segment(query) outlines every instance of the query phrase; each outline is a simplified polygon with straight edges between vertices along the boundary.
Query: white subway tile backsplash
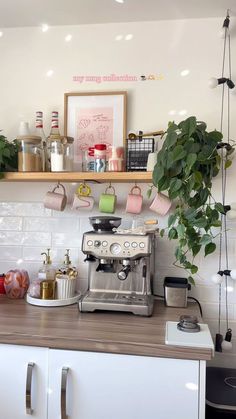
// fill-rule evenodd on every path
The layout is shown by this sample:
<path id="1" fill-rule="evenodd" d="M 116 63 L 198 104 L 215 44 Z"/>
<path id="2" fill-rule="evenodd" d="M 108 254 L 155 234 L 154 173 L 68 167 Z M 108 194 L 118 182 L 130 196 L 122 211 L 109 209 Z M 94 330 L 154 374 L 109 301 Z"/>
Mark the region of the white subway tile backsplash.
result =
<path id="1" fill-rule="evenodd" d="M 219 309 L 218 304 L 214 303 L 209 303 L 201 302 L 203 312 L 203 316 L 204 318 L 206 317 L 210 319 L 215 319 L 218 317 L 218 313 Z M 229 318 L 231 318 L 232 320 L 234 313 L 234 306 L 231 304 L 228 305 L 229 314 Z M 226 319 L 226 309 L 225 305 L 222 304 L 221 309 L 222 318 L 225 319 Z"/>
<path id="2" fill-rule="evenodd" d="M 0 261 L 16 261 L 22 258 L 22 247 L 14 246 L 0 246 Z"/>
<path id="3" fill-rule="evenodd" d="M 42 203 L 28 202 L 0 202 L 0 216 L 50 216 L 51 214 L 51 210 L 47 209 L 45 209 Z"/>
<path id="4" fill-rule="evenodd" d="M 25 245 L 40 246 L 46 246 L 50 247 L 51 243 L 51 237 L 49 233 L 43 233 L 37 232 L 33 233 L 21 232 L 14 232 L 0 231 L 0 241 L 1 245 L 16 245 L 21 246 Z"/>
<path id="5" fill-rule="evenodd" d="M 21 231 L 22 229 L 22 218 L 20 217 L 0 217 L 0 230 L 6 230 Z"/>
<path id="6" fill-rule="evenodd" d="M 23 229 L 26 231 L 30 231 L 53 232 L 58 233 L 63 232 L 74 231 L 72 232 L 79 231 L 79 217 L 69 218 L 64 217 L 63 219 L 61 218 L 51 217 L 45 218 L 47 217 L 28 217 L 24 219 Z"/>
<path id="7" fill-rule="evenodd" d="M 41 246 L 45 246 L 50 247 L 51 245 L 51 237 L 50 233 L 32 232 L 24 232 L 23 235 L 23 245 Z"/>
<path id="8" fill-rule="evenodd" d="M 52 233 L 52 247 L 65 247 L 63 248 L 78 247 L 78 249 L 81 245 L 81 236 L 78 231 L 78 233 L 71 231 L 71 233 Z"/>

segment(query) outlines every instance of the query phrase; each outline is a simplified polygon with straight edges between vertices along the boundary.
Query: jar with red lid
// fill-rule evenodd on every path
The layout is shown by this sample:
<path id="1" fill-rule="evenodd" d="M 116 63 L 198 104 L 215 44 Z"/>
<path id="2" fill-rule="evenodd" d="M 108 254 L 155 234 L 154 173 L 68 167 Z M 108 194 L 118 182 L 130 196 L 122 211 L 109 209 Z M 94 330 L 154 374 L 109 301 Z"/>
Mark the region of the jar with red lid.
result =
<path id="1" fill-rule="evenodd" d="M 94 147 L 94 163 L 95 161 L 94 170 L 96 172 L 105 172 L 106 168 L 106 154 L 107 148 L 105 144 L 96 144 Z"/>

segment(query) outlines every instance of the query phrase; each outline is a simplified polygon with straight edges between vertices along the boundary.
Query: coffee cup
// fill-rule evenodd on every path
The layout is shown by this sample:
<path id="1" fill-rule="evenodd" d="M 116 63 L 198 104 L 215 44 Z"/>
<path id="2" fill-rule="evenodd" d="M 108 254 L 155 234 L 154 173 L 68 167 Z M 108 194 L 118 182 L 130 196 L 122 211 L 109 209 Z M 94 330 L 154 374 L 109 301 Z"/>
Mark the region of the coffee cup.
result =
<path id="1" fill-rule="evenodd" d="M 150 209 L 158 214 L 163 216 L 166 215 L 171 207 L 172 203 L 170 199 L 165 195 L 161 193 L 157 193 L 150 207 Z"/>
<path id="2" fill-rule="evenodd" d="M 88 211 L 92 210 L 92 209 L 94 205 L 94 198 L 90 196 L 83 196 L 77 195 L 75 192 L 72 205 L 72 209 L 77 210 L 88 210 Z"/>
<path id="3" fill-rule="evenodd" d="M 99 208 L 100 212 L 109 213 L 114 213 L 116 208 L 116 202 L 117 198 L 115 194 L 115 189 L 111 186 L 110 186 L 106 188 L 105 193 L 101 194 L 99 202 Z M 108 192 L 111 191 L 111 193 Z"/>
<path id="4" fill-rule="evenodd" d="M 64 210 L 66 206 L 67 200 L 65 189 L 63 185 L 59 183 L 58 183 L 51 193 L 50 191 L 46 193 L 44 200 L 44 207 L 50 209 L 52 209 L 58 211 L 62 211 Z M 63 191 L 63 193 L 54 192 L 61 187 Z"/>
<path id="5" fill-rule="evenodd" d="M 127 197 L 126 210 L 127 213 L 140 214 L 142 210 L 143 196 L 142 198 L 141 190 L 138 186 L 134 186 L 131 190 Z"/>
<path id="6" fill-rule="evenodd" d="M 91 195 L 90 197 L 91 192 L 91 188 L 86 184 L 85 183 L 81 183 L 78 188 L 75 194 L 74 195 L 74 199 L 72 205 L 72 209 L 79 210 L 79 209 L 91 211 L 94 205 L 94 199 Z"/>

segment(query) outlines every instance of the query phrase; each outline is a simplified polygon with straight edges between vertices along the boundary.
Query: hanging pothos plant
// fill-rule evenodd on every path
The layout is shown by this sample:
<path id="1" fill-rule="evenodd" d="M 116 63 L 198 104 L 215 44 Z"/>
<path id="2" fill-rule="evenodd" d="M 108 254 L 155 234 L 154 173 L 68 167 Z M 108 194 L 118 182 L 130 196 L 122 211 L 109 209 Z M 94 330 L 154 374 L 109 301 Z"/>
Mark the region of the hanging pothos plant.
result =
<path id="1" fill-rule="evenodd" d="M 221 214 L 225 212 L 223 204 L 214 200 L 211 191 L 213 178 L 219 173 L 221 166 L 221 157 L 217 151 L 222 145 L 222 134 L 217 131 L 208 132 L 205 122 L 197 122 L 196 117 L 191 117 L 177 124 L 173 122 L 169 124 L 162 149 L 158 152 L 157 163 L 153 172 L 153 183 L 159 192 L 167 191 L 170 199 L 178 199 L 175 209 L 168 218 L 168 228 L 160 230 L 160 236 L 164 236 L 166 229 L 169 239 L 178 241 L 175 253 L 175 260 L 174 265 L 185 269 L 188 273 L 189 282 L 194 283 L 192 275 L 197 273 L 198 269 L 193 260 L 203 247 L 206 256 L 214 252 L 216 248 L 214 240 L 218 234 L 214 228 L 221 227 Z M 231 165 L 230 154 L 234 151 L 230 145 L 226 150 L 224 165 L 225 169 Z"/>

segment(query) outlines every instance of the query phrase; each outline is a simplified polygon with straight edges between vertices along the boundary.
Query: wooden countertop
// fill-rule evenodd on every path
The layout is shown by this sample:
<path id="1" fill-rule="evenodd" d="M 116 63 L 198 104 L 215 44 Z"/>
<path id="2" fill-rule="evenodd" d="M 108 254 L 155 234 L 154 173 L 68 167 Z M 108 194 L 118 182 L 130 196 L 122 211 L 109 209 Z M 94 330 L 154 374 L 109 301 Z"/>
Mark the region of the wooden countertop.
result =
<path id="1" fill-rule="evenodd" d="M 197 314 L 200 318 L 197 304 L 191 304 L 187 309 L 166 308 L 162 301 L 156 301 L 153 316 L 148 318 L 136 316 L 124 313 L 99 312 L 93 313 L 79 313 L 77 305 L 57 308 L 39 307 L 29 305 L 23 300 L 11 300 L 4 296 L 0 296 L 0 343 L 46 347 L 60 349 L 78 350 L 138 355 L 204 360 L 209 360 L 212 356 L 211 349 L 196 349 L 165 345 L 165 321 L 178 321 L 179 314 Z"/>

